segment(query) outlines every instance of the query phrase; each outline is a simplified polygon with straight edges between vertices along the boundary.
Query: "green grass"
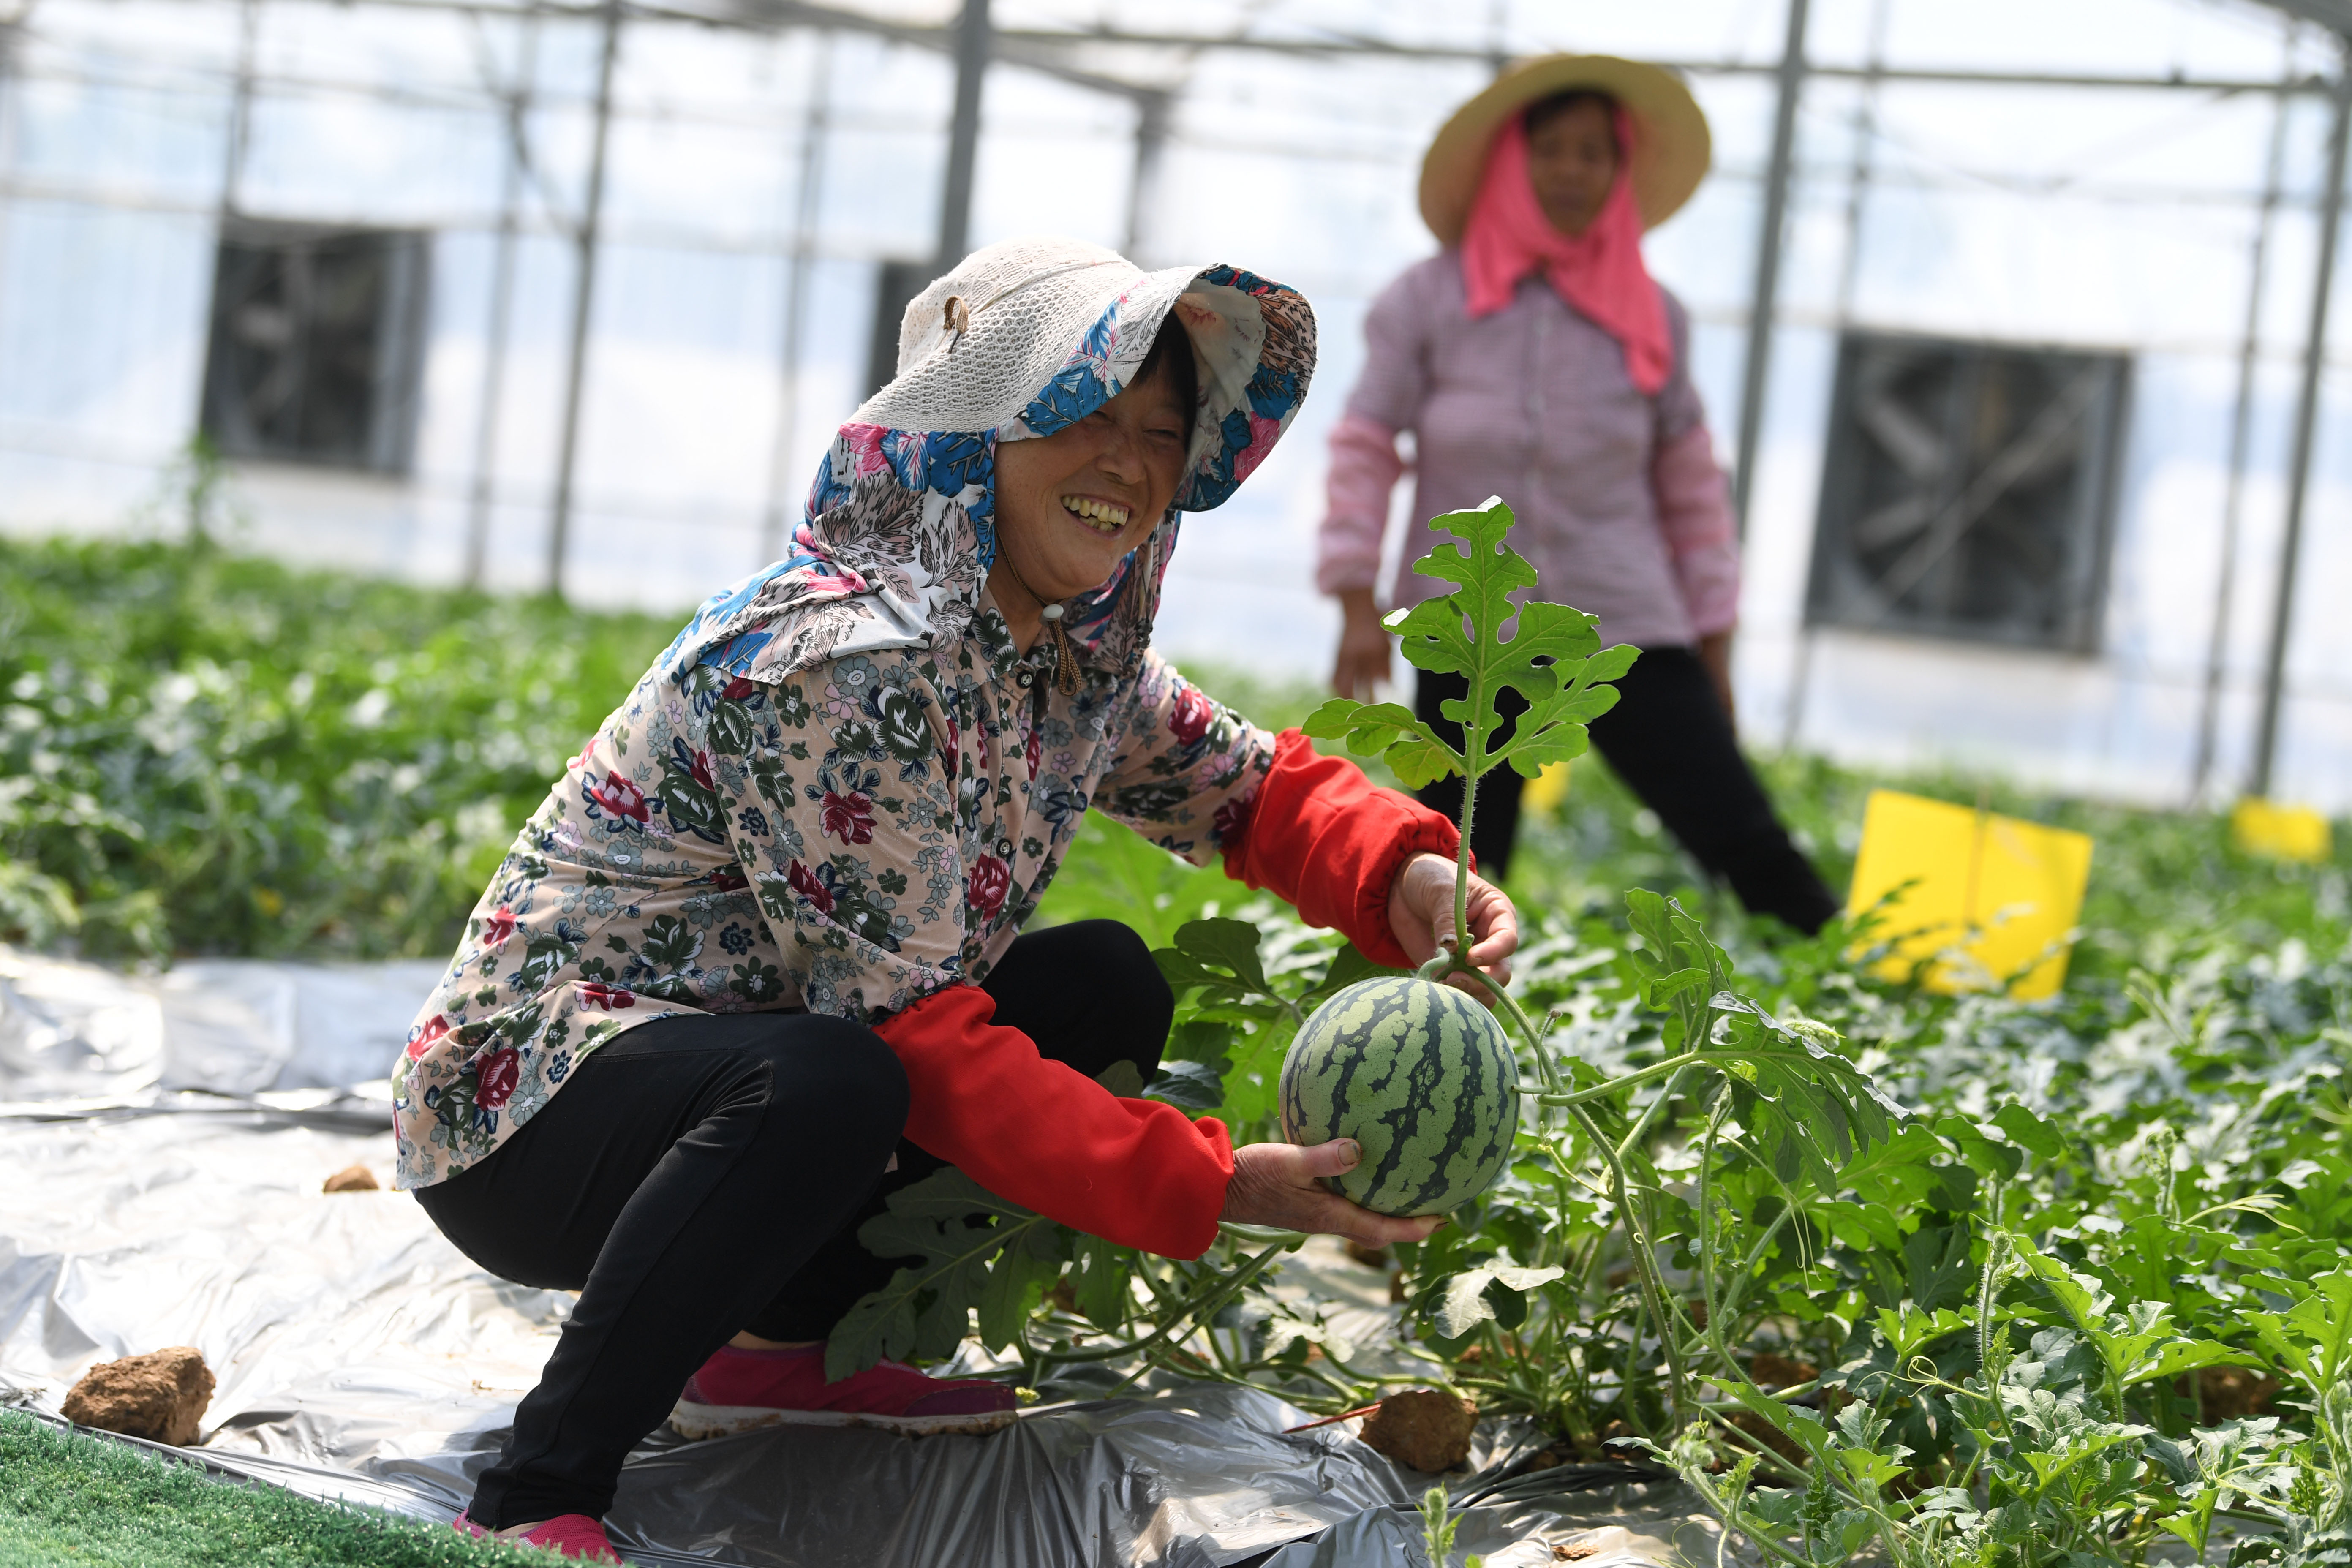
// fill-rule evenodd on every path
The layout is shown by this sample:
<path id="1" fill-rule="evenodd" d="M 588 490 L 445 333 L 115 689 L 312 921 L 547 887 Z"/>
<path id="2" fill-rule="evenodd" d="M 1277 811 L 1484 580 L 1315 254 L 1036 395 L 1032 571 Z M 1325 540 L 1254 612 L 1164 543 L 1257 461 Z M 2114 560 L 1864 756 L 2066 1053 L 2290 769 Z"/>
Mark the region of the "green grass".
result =
<path id="1" fill-rule="evenodd" d="M 342 1568 L 510 1568 L 543 1561 L 539 1552 L 466 1539 L 444 1526 L 320 1503 L 277 1489 L 225 1483 L 189 1465 L 164 1460 L 123 1445 L 55 1429 L 21 1414 L 0 1412 L 0 1568 L 276 1568 L 330 1563 Z"/>

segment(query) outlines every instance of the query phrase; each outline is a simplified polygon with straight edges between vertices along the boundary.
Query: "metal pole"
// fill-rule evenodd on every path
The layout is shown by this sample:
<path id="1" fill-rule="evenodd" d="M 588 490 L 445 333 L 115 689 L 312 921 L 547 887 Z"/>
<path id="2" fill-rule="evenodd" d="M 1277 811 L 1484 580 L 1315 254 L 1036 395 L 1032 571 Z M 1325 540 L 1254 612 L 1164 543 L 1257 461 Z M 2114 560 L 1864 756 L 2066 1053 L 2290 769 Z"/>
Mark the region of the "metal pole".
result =
<path id="1" fill-rule="evenodd" d="M 604 30 L 595 104 L 591 158 L 583 211 L 574 236 L 578 257 L 561 442 L 550 535 L 546 590 L 560 599 L 572 516 L 579 426 L 604 191 L 614 76 L 621 33 L 622 0 L 604 0 Z"/>
<path id="2" fill-rule="evenodd" d="M 1488 60 L 1491 78 L 1499 78 L 1507 69 L 1510 60 L 1507 47 L 1510 0 L 1491 0 L 1488 17 Z"/>
<path id="3" fill-rule="evenodd" d="M 1875 0 L 1871 15 L 1866 70 L 1857 95 L 1853 122 L 1853 142 L 1844 219 L 1846 243 L 1832 310 L 1841 338 L 1852 321 L 1853 299 L 1858 287 L 1866 198 L 1874 172 L 1875 107 L 1880 85 L 1875 71 L 1882 67 L 1891 0 Z M 1805 621 L 1801 606 L 1796 652 L 1780 745 L 1782 752 L 1793 752 L 1800 742 L 1819 635 Z"/>
<path id="4" fill-rule="evenodd" d="M 1810 0 L 1788 0 L 1786 40 L 1778 75 L 1779 86 L 1772 146 L 1758 238 L 1741 396 L 1738 460 L 1733 487 L 1734 516 L 1743 539 L 1748 519 L 1759 452 L 1793 150 L 1796 115 L 1805 77 L 1804 41 Z"/>
<path id="5" fill-rule="evenodd" d="M 833 36 L 829 31 L 816 34 L 808 100 L 803 128 L 793 247 L 788 259 L 780 361 L 781 379 L 778 421 L 771 456 L 767 500 L 761 522 L 758 565 L 774 562 L 782 554 L 793 442 L 796 432 L 807 279 L 819 212 L 824 150 L 829 121 L 828 92 Z"/>
<path id="6" fill-rule="evenodd" d="M 2284 535 L 2280 560 L 2253 769 L 2247 787 L 2253 797 L 2268 797 L 2273 787 L 2285 668 L 2325 358 L 2327 321 L 2343 203 L 2347 140 L 2352 134 L 2352 44 L 2347 44 L 2340 58 L 2321 209 L 2318 257 L 2294 427 Z"/>
<path id="7" fill-rule="evenodd" d="M 2212 626 L 2187 805 L 2193 810 L 2203 800 L 2215 757 L 2219 712 L 2228 654 L 2244 484 L 2258 374 L 2261 324 L 2270 241 L 2282 189 L 2289 100 L 2283 92 L 2275 102 L 2262 202 L 2250 253 L 2250 280 L 2241 343 L 2221 523 Z M 2291 20 L 2285 26 L 2288 69 L 2292 68 L 2297 29 Z"/>
<path id="8" fill-rule="evenodd" d="M 948 163 L 939 225 L 938 266 L 942 272 L 950 268 L 967 252 L 982 88 L 991 48 L 990 0 L 963 0 L 956 43 L 957 75 Z"/>
<path id="9" fill-rule="evenodd" d="M 1160 204 L 1161 174 L 1171 126 L 1172 99 L 1168 93 L 1138 95 L 1133 162 L 1123 253 L 1141 264 L 1154 237 L 1150 221 Z"/>
<path id="10" fill-rule="evenodd" d="M 238 211 L 241 179 L 249 142 L 258 21 L 258 0 L 242 0 L 240 10 L 240 37 L 229 123 L 226 133 L 218 213 L 223 225 Z"/>
<path id="11" fill-rule="evenodd" d="M 513 86 L 506 95 L 508 132 L 485 352 L 462 582 L 469 589 L 482 586 L 495 485 L 498 433 L 512 300 L 527 117 L 536 64 L 539 16 L 528 14 L 520 35 Z"/>
<path id="12" fill-rule="evenodd" d="M 12 200 L 8 193 L 14 183 L 16 158 L 16 125 L 18 93 L 12 83 L 16 53 L 35 0 L 23 0 L 16 9 L 0 21 L 0 261 L 5 261 Z M 5 312 L 5 273 L 0 271 L 0 312 Z"/>

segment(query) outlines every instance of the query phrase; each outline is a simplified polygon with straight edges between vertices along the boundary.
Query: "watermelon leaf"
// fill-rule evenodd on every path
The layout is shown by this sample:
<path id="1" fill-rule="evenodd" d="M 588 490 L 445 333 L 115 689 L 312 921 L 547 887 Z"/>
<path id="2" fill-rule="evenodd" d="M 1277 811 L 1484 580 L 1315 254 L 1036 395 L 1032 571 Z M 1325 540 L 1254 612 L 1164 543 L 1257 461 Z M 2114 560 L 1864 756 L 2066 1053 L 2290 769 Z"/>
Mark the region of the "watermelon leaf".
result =
<path id="1" fill-rule="evenodd" d="M 1062 1242 L 1059 1226 L 1031 1210 L 991 1194 L 957 1168 L 948 1167 L 890 1194 L 886 1212 L 864 1223 L 857 1238 L 876 1257 L 918 1258 L 913 1266 L 898 1268 L 886 1287 L 857 1300 L 828 1336 L 825 1361 L 829 1382 L 863 1371 L 883 1359 L 944 1359 L 963 1342 L 975 1306 L 995 1314 L 985 1327 L 1014 1326 L 1004 1342 L 1017 1336 L 1020 1318 L 1007 1315 L 1056 1270 Z M 1010 1246 L 1014 1255 L 1007 1278 L 992 1288 L 990 1263 Z"/>
<path id="2" fill-rule="evenodd" d="M 1133 1061 L 1121 1058 L 1112 1062 L 1101 1072 L 1096 1075 L 1096 1080 L 1113 1095 L 1124 1099 L 1141 1098 L 1146 1090 L 1140 1069 Z"/>
<path id="3" fill-rule="evenodd" d="M 1499 1320 L 1494 1291 L 1498 1287 L 1507 1291 L 1522 1294 L 1561 1278 L 1565 1271 L 1559 1267 L 1523 1268 L 1504 1264 L 1474 1268 L 1453 1276 L 1429 1297 L 1428 1320 L 1445 1339 L 1458 1339 L 1484 1321 Z M 1524 1320 L 1524 1308 L 1519 1308 L 1519 1321 Z"/>
<path id="4" fill-rule="evenodd" d="M 1153 957 L 1163 976 L 1179 995 L 1197 990 L 1209 1007 L 1228 1006 L 1257 996 L 1287 1012 L 1293 1005 L 1269 984 L 1259 952 L 1261 934 L 1254 923 L 1228 917 L 1192 921 L 1178 928 L 1172 947 L 1154 950 Z M 1240 1016 L 1255 1017 L 1261 1010 L 1244 1007 Z"/>
<path id="5" fill-rule="evenodd" d="M 1129 1281 L 1138 1254 L 1097 1237 L 1078 1235 L 1074 1248 L 1075 1268 L 1070 1277 L 1073 1297 L 1080 1313 L 1098 1329 L 1114 1331 L 1124 1321 Z"/>
<path id="6" fill-rule="evenodd" d="M 1309 1007 L 1360 981 L 1379 976 L 1406 973 L 1376 963 L 1363 953 L 1350 942 L 1336 952 L 1328 970 L 1301 998 L 1302 1006 Z"/>
<path id="7" fill-rule="evenodd" d="M 1163 1063 L 1158 1075 L 1143 1091 L 1144 1095 L 1193 1111 L 1212 1110 L 1223 1103 L 1224 1091 L 1222 1073 L 1215 1068 L 1201 1062 L 1180 1060 Z"/>
<path id="8" fill-rule="evenodd" d="M 1615 704 L 1613 682 L 1629 669 L 1639 651 L 1627 645 L 1601 649 L 1595 615 L 1544 601 L 1520 605 L 1516 597 L 1538 584 L 1536 568 L 1503 542 L 1516 520 L 1510 509 L 1496 497 L 1478 508 L 1440 514 L 1428 526 L 1453 538 L 1413 563 L 1416 574 L 1454 585 L 1451 591 L 1391 613 L 1382 624 L 1399 637 L 1405 658 L 1418 668 L 1465 677 L 1471 694 L 1443 702 L 1440 714 L 1465 728 L 1465 744 L 1457 750 L 1403 704 L 1328 700 L 1302 726 L 1309 737 L 1341 740 L 1358 755 L 1381 756 L 1406 788 L 1418 788 L 1452 774 L 1475 778 L 1506 761 L 1530 778 L 1549 763 L 1580 756 L 1589 749 L 1588 723 Z M 1504 721 L 1496 700 L 1508 688 L 1528 702 L 1508 742 L 1495 746 L 1492 739 Z"/>

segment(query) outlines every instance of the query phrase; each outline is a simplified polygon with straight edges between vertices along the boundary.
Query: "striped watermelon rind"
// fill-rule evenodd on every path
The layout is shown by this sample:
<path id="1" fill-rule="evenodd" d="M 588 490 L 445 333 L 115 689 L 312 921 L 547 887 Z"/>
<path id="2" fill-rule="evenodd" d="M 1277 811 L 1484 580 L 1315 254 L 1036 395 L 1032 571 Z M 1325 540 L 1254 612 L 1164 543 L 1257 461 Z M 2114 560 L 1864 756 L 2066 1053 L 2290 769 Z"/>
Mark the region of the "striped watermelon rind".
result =
<path id="1" fill-rule="evenodd" d="M 1517 1063 L 1502 1029 L 1489 1011 L 1458 989 L 1408 976 L 1385 976 L 1360 982 L 1338 993 L 1308 1019 L 1286 1054 L 1280 1079 L 1280 1121 L 1286 1142 L 1312 1146 L 1343 1136 L 1358 1140 L 1363 1155 L 1356 1169 L 1325 1182 L 1332 1190 L 1372 1211 L 1398 1217 L 1446 1213 L 1489 1189 L 1508 1162 L 1520 1116 Z"/>

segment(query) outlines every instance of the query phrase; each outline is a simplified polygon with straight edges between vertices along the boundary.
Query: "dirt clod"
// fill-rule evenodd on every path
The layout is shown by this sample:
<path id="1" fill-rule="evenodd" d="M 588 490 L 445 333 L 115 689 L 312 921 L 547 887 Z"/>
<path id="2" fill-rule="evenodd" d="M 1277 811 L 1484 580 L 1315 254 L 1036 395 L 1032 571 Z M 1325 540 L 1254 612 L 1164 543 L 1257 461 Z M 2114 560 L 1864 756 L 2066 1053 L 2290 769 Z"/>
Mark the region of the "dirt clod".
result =
<path id="1" fill-rule="evenodd" d="M 193 1443 L 216 1382 L 199 1352 L 192 1346 L 176 1346 L 93 1366 L 69 1391 L 61 1408 L 66 1418 L 78 1424 L 179 1447 Z"/>
<path id="2" fill-rule="evenodd" d="M 1344 1249 L 1348 1257 L 1358 1263 L 1384 1271 L 1393 1265 L 1393 1255 L 1388 1247 L 1369 1246 L 1360 1241 L 1350 1238 L 1344 1242 Z"/>
<path id="3" fill-rule="evenodd" d="M 1752 1359 L 1748 1373 L 1755 1383 L 1769 1389 L 1787 1387 L 1812 1381 L 1820 1375 L 1819 1368 L 1811 1363 L 1769 1352 L 1759 1352 Z"/>
<path id="4" fill-rule="evenodd" d="M 2205 1423 L 2210 1425 L 2244 1416 L 2271 1415 L 2274 1397 L 2284 1385 L 2276 1379 L 2245 1368 L 2216 1365 L 2199 1369 L 2198 1390 Z"/>
<path id="5" fill-rule="evenodd" d="M 1592 1542 L 1564 1543 L 1552 1546 L 1552 1554 L 1555 1561 L 1565 1562 L 1579 1561 L 1599 1555 L 1603 1549 L 1600 1544 Z"/>
<path id="6" fill-rule="evenodd" d="M 356 1163 L 328 1176 L 321 1190 L 328 1194 L 379 1190 L 380 1184 L 372 1170 L 363 1163 Z"/>
<path id="7" fill-rule="evenodd" d="M 1441 1390 L 1417 1389 L 1389 1394 L 1365 1423 L 1361 1438 L 1380 1453 L 1412 1469 L 1434 1474 L 1451 1469 L 1467 1458 L 1477 1412 L 1475 1403 Z"/>

